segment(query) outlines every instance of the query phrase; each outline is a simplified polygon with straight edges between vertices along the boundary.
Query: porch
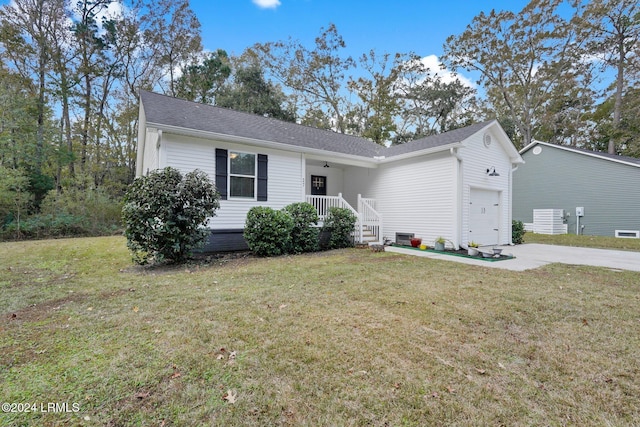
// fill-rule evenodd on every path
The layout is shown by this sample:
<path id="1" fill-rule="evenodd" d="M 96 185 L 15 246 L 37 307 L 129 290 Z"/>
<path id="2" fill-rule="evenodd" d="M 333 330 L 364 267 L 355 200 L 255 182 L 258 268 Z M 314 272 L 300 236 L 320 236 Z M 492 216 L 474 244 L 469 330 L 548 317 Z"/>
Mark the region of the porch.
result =
<path id="1" fill-rule="evenodd" d="M 306 195 L 306 202 L 314 206 L 319 216 L 319 224 L 324 223 L 331 207 L 345 208 L 350 210 L 356 218 L 356 222 L 353 235 L 356 243 L 383 244 L 383 225 L 382 216 L 376 209 L 376 200 L 371 198 L 365 198 L 358 194 L 357 199 L 357 209 L 351 206 L 343 197 L 341 192 L 336 196 Z"/>

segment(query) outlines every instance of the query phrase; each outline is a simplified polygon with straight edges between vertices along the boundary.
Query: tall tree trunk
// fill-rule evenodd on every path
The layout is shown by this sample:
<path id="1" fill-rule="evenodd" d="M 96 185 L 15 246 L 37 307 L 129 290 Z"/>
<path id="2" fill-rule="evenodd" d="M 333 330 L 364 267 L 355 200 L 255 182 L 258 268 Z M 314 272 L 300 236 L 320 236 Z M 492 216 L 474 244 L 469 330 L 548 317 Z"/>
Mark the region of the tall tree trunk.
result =
<path id="1" fill-rule="evenodd" d="M 81 138 L 81 169 L 83 173 L 86 172 L 87 152 L 88 143 L 89 137 L 89 130 L 91 110 L 91 78 L 88 73 L 85 76 L 84 111 L 84 118 L 82 131 Z"/>
<path id="2" fill-rule="evenodd" d="M 38 74 L 38 91 L 37 116 L 36 154 L 35 165 L 36 173 L 40 174 L 43 161 L 44 135 L 45 116 L 46 98 L 45 100 L 47 61 L 47 44 L 46 40 L 40 40 L 38 43 L 39 51 Z M 43 23 L 43 18 L 42 13 L 38 17 L 38 27 L 42 29 Z"/>
<path id="3" fill-rule="evenodd" d="M 618 57 L 617 66 L 616 87 L 614 108 L 613 117 L 613 134 L 608 143 L 608 154 L 615 154 L 616 144 L 618 136 L 621 120 L 622 101 L 624 85 L 624 69 L 626 53 L 625 48 L 625 37 L 622 33 L 618 35 Z"/>
<path id="4" fill-rule="evenodd" d="M 62 128 L 61 137 L 65 143 L 68 159 L 68 170 L 71 178 L 75 177 L 75 169 L 73 155 L 73 143 L 71 131 L 69 99 L 69 95 L 70 89 L 65 64 L 60 64 L 60 69 L 59 73 L 60 77 L 60 91 L 62 107 L 61 128 Z"/>

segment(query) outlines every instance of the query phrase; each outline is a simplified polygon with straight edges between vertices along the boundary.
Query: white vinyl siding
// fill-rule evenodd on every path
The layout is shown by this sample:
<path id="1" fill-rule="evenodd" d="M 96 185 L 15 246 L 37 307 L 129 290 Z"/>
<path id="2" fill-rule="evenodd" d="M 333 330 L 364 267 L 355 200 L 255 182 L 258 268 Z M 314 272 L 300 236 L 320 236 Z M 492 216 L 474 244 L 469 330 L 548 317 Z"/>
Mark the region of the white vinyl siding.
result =
<path id="1" fill-rule="evenodd" d="M 499 140 L 498 135 L 492 134 L 492 142 L 488 148 L 483 144 L 483 136 L 486 132 L 479 132 L 463 142 L 466 146 L 459 151 L 462 160 L 463 175 L 462 192 L 462 222 L 461 239 L 463 244 L 475 239 L 469 234 L 470 225 L 470 213 L 471 191 L 474 189 L 500 192 L 500 208 L 498 225 L 499 229 L 499 244 L 507 244 L 511 242 L 511 202 L 510 198 L 511 172 L 512 164 Z M 486 169 L 494 167 L 499 176 L 488 176 Z"/>
<path id="2" fill-rule="evenodd" d="M 363 196 L 377 198 L 377 206 L 383 216 L 385 236 L 393 240 L 396 232 L 413 233 L 431 246 L 437 237 L 442 236 L 449 240 L 454 240 L 456 218 L 453 210 L 456 202 L 455 177 L 455 159 L 446 153 L 432 156 L 425 156 L 384 165 L 377 169 L 363 171 L 360 177 L 354 177 L 354 181 L 362 182 L 367 179 L 370 187 L 363 192 Z"/>
<path id="3" fill-rule="evenodd" d="M 498 241 L 493 243 L 507 244 L 511 242 L 511 162 L 497 134 L 492 134 L 492 142 L 487 149 L 482 142 L 484 132 L 480 132 L 466 140 L 458 152 L 462 162 L 448 152 L 388 163 L 372 169 L 350 168 L 345 172 L 344 182 L 346 198 L 350 201 L 360 193 L 365 197 L 372 197 L 378 199 L 378 210 L 383 216 L 385 236 L 393 240 L 396 232 L 413 233 L 429 245 L 440 235 L 456 244 L 465 244 L 472 239 L 469 235 L 470 219 L 470 198 L 472 189 L 487 190 L 499 195 L 498 224 Z M 501 176 L 487 176 L 486 169 L 494 167 Z"/>
<path id="4" fill-rule="evenodd" d="M 146 175 L 150 172 L 159 168 L 159 160 L 158 156 L 159 148 L 158 150 L 159 133 L 157 130 L 147 129 L 145 138 L 146 144 L 144 153 L 142 157 L 142 167 L 140 173 L 142 175 Z"/>
<path id="5" fill-rule="evenodd" d="M 209 223 L 212 229 L 243 229 L 247 213 L 252 206 L 267 206 L 277 209 L 281 209 L 286 205 L 304 200 L 303 185 L 303 163 L 299 154 L 275 150 L 261 149 L 255 149 L 251 152 L 268 155 L 268 201 L 260 201 L 240 199 L 221 200 L 219 209 Z M 215 181 L 215 149 L 219 148 L 239 152 L 247 152 L 247 146 L 175 135 L 164 133 L 163 138 L 163 143 L 161 147 L 161 167 L 172 166 L 184 173 L 188 172 L 197 168 L 205 171 L 213 183 Z"/>

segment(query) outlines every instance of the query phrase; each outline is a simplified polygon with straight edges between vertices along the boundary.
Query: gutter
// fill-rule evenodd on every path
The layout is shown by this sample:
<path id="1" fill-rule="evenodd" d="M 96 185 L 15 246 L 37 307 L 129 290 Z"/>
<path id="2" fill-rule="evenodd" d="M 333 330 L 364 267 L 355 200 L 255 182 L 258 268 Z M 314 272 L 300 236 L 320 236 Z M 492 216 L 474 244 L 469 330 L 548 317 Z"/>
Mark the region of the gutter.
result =
<path id="1" fill-rule="evenodd" d="M 333 156 L 337 158 L 345 159 L 347 163 L 359 166 L 376 168 L 379 164 L 389 163 L 405 159 L 449 150 L 451 152 L 456 149 L 465 146 L 461 143 L 454 143 L 425 149 L 388 157 L 384 156 L 378 156 L 368 157 L 294 145 L 284 143 L 230 135 L 190 129 L 186 129 L 182 127 L 160 124 L 152 122 L 146 122 L 147 127 L 155 127 L 169 133 L 200 138 L 214 139 L 225 142 L 246 144 L 285 151 L 302 153 L 307 154 L 309 158 L 319 159 L 324 161 L 329 156 Z"/>

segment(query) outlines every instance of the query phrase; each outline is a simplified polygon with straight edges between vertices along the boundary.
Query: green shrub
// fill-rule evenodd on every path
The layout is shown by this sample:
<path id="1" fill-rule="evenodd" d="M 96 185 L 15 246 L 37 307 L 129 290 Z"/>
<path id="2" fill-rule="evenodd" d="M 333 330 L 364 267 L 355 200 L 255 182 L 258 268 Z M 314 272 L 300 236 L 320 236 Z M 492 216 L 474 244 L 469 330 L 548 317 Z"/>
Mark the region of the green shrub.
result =
<path id="1" fill-rule="evenodd" d="M 291 234 L 291 252 L 297 254 L 301 253 L 317 251 L 319 247 L 319 228 L 316 226 L 319 220 L 317 212 L 313 205 L 305 202 L 289 204 L 284 209 L 291 217 L 293 222 L 293 226 Z"/>
<path id="2" fill-rule="evenodd" d="M 29 185 L 29 178 L 26 172 L 20 169 L 12 169 L 0 165 L 0 229 L 4 238 L 8 237 L 21 238 L 22 223 L 25 219 L 34 199 L 33 194 L 28 191 Z M 13 224 L 10 233 L 7 229 Z"/>
<path id="3" fill-rule="evenodd" d="M 210 180 L 204 172 L 197 170 L 188 173 L 183 177 L 181 173 L 175 169 L 169 167 L 162 170 L 155 171 L 146 176 L 136 178 L 129 187 L 125 196 L 125 203 L 122 209 L 128 248 L 132 251 L 134 261 L 143 264 L 152 260 L 158 262 L 166 261 L 181 262 L 189 256 L 192 250 L 200 246 L 210 232 L 206 226 L 208 218 L 213 217 L 219 206 L 219 196 Z"/>
<path id="4" fill-rule="evenodd" d="M 85 236 L 92 235 L 93 224 L 88 218 L 64 214 L 55 215 L 47 214 L 39 214 L 30 216 L 20 222 L 19 229 L 16 221 L 9 223 L 5 228 L 3 235 L 8 238 L 18 236 L 23 239 L 40 239 L 56 237 Z"/>
<path id="5" fill-rule="evenodd" d="M 60 217 L 62 222 L 67 217 L 75 217 L 82 226 L 81 235 L 101 235 L 108 234 L 122 227 L 122 202 L 112 199 L 103 189 L 91 187 L 83 189 L 75 187 L 67 187 L 58 192 L 53 190 L 48 193 L 41 205 L 41 214 L 50 215 L 55 218 Z"/>
<path id="6" fill-rule="evenodd" d="M 267 207 L 256 206 L 250 209 L 247 215 L 244 232 L 244 237 L 250 249 L 258 256 L 277 256 L 289 253 L 291 249 L 291 234 L 294 226 L 294 222 L 290 214 L 284 211 L 280 211 Z"/>
<path id="7" fill-rule="evenodd" d="M 513 220 L 512 223 L 512 242 L 515 244 L 522 244 L 524 240 L 525 231 L 523 222 L 518 220 Z"/>
<path id="8" fill-rule="evenodd" d="M 322 230 L 330 233 L 328 245 L 330 249 L 344 248 L 354 246 L 352 235 L 357 218 L 348 208 L 331 207 L 329 211 L 324 223 Z"/>

